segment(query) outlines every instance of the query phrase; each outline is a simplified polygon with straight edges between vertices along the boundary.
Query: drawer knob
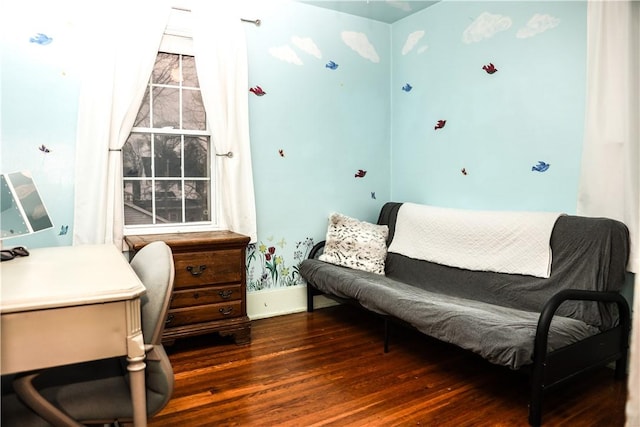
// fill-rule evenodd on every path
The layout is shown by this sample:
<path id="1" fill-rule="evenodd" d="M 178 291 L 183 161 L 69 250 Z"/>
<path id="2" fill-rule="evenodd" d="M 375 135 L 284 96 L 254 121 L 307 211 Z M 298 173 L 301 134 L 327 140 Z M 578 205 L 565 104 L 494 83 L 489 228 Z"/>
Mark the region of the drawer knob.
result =
<path id="1" fill-rule="evenodd" d="M 174 320 L 174 316 L 173 314 L 169 314 L 166 319 L 165 322 L 165 326 L 166 326 L 170 325 L 173 321 Z"/>
<path id="2" fill-rule="evenodd" d="M 196 267 L 192 266 L 188 266 L 187 265 L 186 270 L 190 272 L 192 276 L 199 276 L 203 273 L 206 268 L 206 265 L 201 265 Z"/>
<path id="3" fill-rule="evenodd" d="M 218 295 L 223 299 L 229 299 L 233 293 L 233 290 L 222 290 L 218 292 Z"/>
<path id="4" fill-rule="evenodd" d="M 194 299 L 198 299 L 200 297 L 199 292 L 195 292 L 193 295 L 193 297 Z"/>
<path id="5" fill-rule="evenodd" d="M 222 315 L 226 316 L 231 314 L 233 310 L 233 307 L 229 307 L 225 308 L 220 308 L 219 311 Z"/>

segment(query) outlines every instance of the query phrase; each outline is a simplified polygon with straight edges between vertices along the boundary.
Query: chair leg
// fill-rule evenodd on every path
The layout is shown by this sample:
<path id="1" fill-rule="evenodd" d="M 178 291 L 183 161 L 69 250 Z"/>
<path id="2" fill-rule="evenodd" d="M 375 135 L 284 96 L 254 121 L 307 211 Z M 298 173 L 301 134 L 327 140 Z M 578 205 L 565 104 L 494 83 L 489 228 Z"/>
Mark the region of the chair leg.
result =
<path id="1" fill-rule="evenodd" d="M 15 378 L 13 382 L 13 386 L 16 393 L 21 400 L 42 418 L 49 422 L 52 425 L 58 427 L 83 427 L 83 425 L 70 417 L 39 394 L 33 384 L 33 380 L 40 374 L 36 373 L 22 375 Z"/>

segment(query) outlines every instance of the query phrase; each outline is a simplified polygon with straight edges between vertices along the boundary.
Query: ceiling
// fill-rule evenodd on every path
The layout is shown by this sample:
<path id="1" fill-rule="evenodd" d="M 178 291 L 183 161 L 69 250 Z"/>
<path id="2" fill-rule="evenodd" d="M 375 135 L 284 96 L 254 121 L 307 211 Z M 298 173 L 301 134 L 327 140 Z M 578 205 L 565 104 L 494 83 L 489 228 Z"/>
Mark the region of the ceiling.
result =
<path id="1" fill-rule="evenodd" d="M 303 3 L 320 7 L 379 21 L 387 23 L 392 23 L 437 3 L 437 1 L 416 1 L 412 0 L 406 1 L 384 0 L 355 0 L 333 1 L 317 1 L 297 0 Z"/>

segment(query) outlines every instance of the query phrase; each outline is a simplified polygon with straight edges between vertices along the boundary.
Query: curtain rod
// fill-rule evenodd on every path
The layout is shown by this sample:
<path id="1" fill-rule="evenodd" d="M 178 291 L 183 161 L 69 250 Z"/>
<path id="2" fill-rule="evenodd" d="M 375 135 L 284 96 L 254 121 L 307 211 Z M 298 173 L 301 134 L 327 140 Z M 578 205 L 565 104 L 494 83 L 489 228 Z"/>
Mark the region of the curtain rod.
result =
<path id="1" fill-rule="evenodd" d="M 262 20 L 258 19 L 253 20 L 249 19 L 241 18 L 239 19 L 243 22 L 252 23 L 256 25 L 256 26 L 260 26 Z M 191 10 L 186 8 L 175 7 L 171 7 L 171 9 L 181 11 L 187 12 L 191 12 Z"/>

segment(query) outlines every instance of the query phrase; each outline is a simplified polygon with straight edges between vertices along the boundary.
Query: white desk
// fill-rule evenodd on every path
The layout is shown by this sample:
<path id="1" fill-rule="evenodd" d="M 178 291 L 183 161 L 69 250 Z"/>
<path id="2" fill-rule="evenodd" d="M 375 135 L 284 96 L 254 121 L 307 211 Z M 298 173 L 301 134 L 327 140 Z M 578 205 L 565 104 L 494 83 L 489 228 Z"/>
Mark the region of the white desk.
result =
<path id="1" fill-rule="evenodd" d="M 0 263 L 1 277 L 0 291 L 1 335 L 0 339 L 1 373 L 8 374 L 118 356 L 127 356 L 134 411 L 134 425 L 146 426 L 145 362 L 145 355 L 141 324 L 140 296 L 145 293 L 145 288 L 122 254 L 115 246 L 108 244 L 58 247 L 33 249 L 29 257 L 20 257 Z"/>

